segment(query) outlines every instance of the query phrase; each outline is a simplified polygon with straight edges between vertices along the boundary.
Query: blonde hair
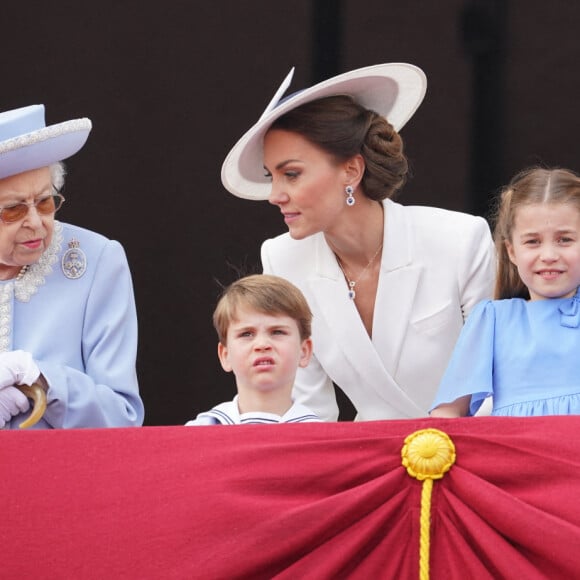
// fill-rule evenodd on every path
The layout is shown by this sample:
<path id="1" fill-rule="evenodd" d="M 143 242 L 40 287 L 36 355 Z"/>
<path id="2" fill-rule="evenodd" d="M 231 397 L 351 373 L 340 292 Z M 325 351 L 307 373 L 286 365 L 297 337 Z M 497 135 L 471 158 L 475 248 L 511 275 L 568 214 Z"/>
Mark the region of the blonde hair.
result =
<path id="1" fill-rule="evenodd" d="M 517 297 L 526 299 L 530 298 L 529 292 L 519 276 L 517 268 L 511 261 L 507 252 L 506 241 L 511 242 L 515 219 L 519 208 L 527 205 L 544 203 L 549 204 L 569 204 L 575 206 L 580 213 L 580 177 L 572 171 L 564 168 L 549 168 L 533 167 L 524 170 L 517 174 L 503 190 L 500 195 L 495 217 L 494 238 L 498 259 L 498 268 L 494 295 L 495 299 L 513 298 Z"/>
<path id="2" fill-rule="evenodd" d="M 236 314 L 239 306 L 245 306 L 267 314 L 279 314 L 288 316 L 297 322 L 301 339 L 305 340 L 310 337 L 312 314 L 304 295 L 297 287 L 288 281 L 278 276 L 263 274 L 257 274 L 244 277 L 234 282 L 225 289 L 220 298 L 213 314 L 213 323 L 221 343 L 226 345 L 227 331 L 232 321 L 236 320 Z"/>

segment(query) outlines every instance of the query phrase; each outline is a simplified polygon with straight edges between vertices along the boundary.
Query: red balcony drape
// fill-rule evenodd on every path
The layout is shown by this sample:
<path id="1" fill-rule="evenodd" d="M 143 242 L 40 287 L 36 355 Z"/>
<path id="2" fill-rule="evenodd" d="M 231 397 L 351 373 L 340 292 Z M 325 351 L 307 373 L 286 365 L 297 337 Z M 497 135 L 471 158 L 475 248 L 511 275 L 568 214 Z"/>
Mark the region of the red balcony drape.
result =
<path id="1" fill-rule="evenodd" d="M 445 477 L 432 483 L 429 574 L 433 579 L 498 578 L 572 578 L 580 576 L 580 417 L 512 418 L 485 417 L 449 420 L 432 419 L 354 423 L 195 427 L 147 427 L 130 429 L 0 432 L 1 503 L 0 536 L 0 576 L 8 578 L 192 578 L 226 579 L 297 578 L 419 578 L 419 543 L 422 482 L 410 477 L 400 461 L 404 438 L 418 430 L 437 427 L 453 439 L 457 460 Z"/>

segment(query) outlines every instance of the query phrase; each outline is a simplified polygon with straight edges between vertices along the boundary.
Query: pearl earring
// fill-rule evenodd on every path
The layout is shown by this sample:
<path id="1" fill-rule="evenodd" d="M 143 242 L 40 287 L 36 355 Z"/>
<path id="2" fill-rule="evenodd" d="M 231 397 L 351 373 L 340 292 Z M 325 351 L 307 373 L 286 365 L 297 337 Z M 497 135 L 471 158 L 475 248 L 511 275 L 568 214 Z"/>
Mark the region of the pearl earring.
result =
<path id="1" fill-rule="evenodd" d="M 345 188 L 345 192 L 347 196 L 346 200 L 346 204 L 349 206 L 353 206 L 354 205 L 356 200 L 355 199 L 353 195 L 354 191 L 354 189 L 351 185 L 347 185 Z"/>

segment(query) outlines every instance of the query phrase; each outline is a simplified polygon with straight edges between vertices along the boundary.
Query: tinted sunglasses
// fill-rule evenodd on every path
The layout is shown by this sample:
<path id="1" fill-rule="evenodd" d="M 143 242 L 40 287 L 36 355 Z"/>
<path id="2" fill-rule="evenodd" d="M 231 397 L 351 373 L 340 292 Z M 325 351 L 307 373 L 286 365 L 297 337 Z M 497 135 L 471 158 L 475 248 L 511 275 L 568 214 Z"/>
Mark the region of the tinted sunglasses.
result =
<path id="1" fill-rule="evenodd" d="M 65 200 L 63 195 L 56 191 L 56 193 L 50 195 L 46 195 L 38 198 L 32 202 L 27 203 L 23 202 L 11 205 L 0 207 L 0 220 L 5 223 L 12 223 L 23 219 L 28 213 L 30 207 L 34 206 L 39 215 L 49 215 L 55 213 L 62 205 Z"/>

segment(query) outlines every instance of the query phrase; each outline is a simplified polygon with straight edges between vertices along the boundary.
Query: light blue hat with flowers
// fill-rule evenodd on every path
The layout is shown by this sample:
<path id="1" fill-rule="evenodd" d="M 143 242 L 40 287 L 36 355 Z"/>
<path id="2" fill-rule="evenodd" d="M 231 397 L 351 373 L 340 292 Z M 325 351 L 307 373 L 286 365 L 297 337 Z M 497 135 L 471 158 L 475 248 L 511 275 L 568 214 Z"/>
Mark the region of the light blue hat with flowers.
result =
<path id="1" fill-rule="evenodd" d="M 73 155 L 82 148 L 87 139 L 92 127 L 91 121 L 87 118 L 76 119 L 49 126 L 45 125 L 45 105 L 32 105 L 0 113 L 0 179 L 38 168 L 44 167 L 65 159 Z"/>

